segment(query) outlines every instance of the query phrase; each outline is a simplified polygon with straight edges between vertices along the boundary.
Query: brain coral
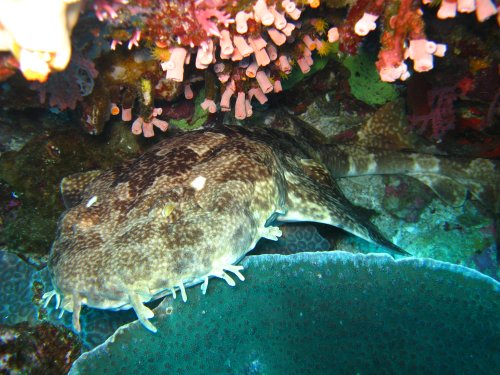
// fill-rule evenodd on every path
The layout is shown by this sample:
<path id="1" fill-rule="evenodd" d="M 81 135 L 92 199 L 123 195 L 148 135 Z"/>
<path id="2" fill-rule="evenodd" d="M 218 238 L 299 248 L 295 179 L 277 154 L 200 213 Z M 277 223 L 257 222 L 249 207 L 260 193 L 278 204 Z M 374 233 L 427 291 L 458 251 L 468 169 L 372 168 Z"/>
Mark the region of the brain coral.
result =
<path id="1" fill-rule="evenodd" d="M 16 255 L 0 249 L 0 324 L 14 324 L 25 321 L 34 321 L 36 315 L 35 308 L 32 302 L 33 295 L 29 281 L 36 269 L 23 261 Z"/>
<path id="2" fill-rule="evenodd" d="M 60 311 L 56 311 L 53 303 L 43 309 L 41 302 L 33 303 L 41 299 L 32 293 L 36 288 L 36 284 L 41 284 L 44 291 L 51 290 L 51 283 L 47 268 L 38 271 L 14 254 L 0 249 L 0 325 L 6 325 L 10 326 L 22 322 L 27 322 L 33 325 L 39 324 L 41 320 L 46 320 L 57 326 L 61 325 L 72 330 L 71 314 L 65 314 L 62 318 L 58 318 Z M 89 349 L 93 348 L 104 341 L 120 326 L 136 319 L 135 313 L 129 310 L 116 312 L 93 309 L 85 309 L 82 315 L 82 323 L 83 331 L 80 335 L 84 348 Z"/>
<path id="3" fill-rule="evenodd" d="M 196 287 L 189 290 L 187 303 L 168 299 L 157 308 L 154 321 L 159 333 L 153 334 L 135 322 L 120 328 L 106 343 L 81 356 L 73 366 L 70 374 L 106 373 L 224 374 L 385 373 L 500 373 L 500 359 L 498 341 L 500 334 L 500 283 L 465 267 L 424 259 L 404 259 L 396 261 L 386 255 L 367 255 L 332 252 L 326 253 L 306 253 L 290 255 L 265 255 L 248 257 L 244 262 L 247 280 L 231 289 L 218 280 L 212 281 L 205 297 Z"/>

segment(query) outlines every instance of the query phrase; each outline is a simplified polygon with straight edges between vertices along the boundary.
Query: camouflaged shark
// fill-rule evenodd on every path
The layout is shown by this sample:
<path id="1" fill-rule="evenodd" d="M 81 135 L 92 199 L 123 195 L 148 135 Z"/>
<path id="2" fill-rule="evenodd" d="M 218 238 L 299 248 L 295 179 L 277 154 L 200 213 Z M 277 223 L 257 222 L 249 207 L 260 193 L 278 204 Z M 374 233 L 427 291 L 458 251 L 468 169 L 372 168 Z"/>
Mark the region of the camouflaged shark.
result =
<path id="1" fill-rule="evenodd" d="M 455 180 L 467 181 L 478 197 L 492 189 L 481 190 L 474 180 L 494 175 L 498 183 L 498 174 L 493 163 L 487 160 L 457 161 L 410 153 L 394 155 L 389 152 L 374 154 L 366 150 L 330 145 L 319 145 L 312 134 L 290 135 L 274 129 L 226 126 L 218 128 L 194 131 L 165 139 L 138 158 L 127 162 L 109 171 L 94 171 L 73 176 L 62 180 L 61 189 L 68 209 L 59 220 L 57 237 L 52 247 L 48 264 L 54 289 L 45 295 L 46 305 L 54 295 L 58 307 L 73 313 L 73 327 L 80 332 L 79 316 L 82 305 L 100 309 L 116 310 L 133 308 L 142 324 L 155 333 L 157 328 L 148 320 L 155 314 L 143 303 L 180 292 L 186 302 L 185 288 L 200 283 L 204 294 L 210 277 L 222 278 L 230 285 L 236 284 L 230 274 L 244 280 L 238 261 L 255 247 L 260 238 L 275 240 L 282 234 L 275 222 L 311 221 L 339 227 L 360 237 L 399 253 L 404 251 L 384 237 L 342 194 L 334 178 L 342 176 L 383 173 L 448 174 Z"/>

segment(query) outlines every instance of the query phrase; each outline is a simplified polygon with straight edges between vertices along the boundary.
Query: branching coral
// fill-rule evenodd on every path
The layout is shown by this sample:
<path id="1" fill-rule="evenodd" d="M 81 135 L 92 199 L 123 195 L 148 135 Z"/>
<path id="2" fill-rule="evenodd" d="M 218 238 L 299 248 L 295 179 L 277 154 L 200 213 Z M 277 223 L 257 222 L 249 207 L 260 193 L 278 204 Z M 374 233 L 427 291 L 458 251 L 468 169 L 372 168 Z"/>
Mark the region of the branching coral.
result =
<path id="1" fill-rule="evenodd" d="M 446 132 L 447 132 L 455 127 L 455 113 L 453 109 L 453 102 L 457 99 L 459 91 L 456 87 L 442 87 L 430 90 L 427 94 L 427 102 L 429 110 L 428 114 L 410 115 L 409 118 L 409 125 L 420 134 L 430 133 L 429 137 L 436 141 L 441 141 Z"/>

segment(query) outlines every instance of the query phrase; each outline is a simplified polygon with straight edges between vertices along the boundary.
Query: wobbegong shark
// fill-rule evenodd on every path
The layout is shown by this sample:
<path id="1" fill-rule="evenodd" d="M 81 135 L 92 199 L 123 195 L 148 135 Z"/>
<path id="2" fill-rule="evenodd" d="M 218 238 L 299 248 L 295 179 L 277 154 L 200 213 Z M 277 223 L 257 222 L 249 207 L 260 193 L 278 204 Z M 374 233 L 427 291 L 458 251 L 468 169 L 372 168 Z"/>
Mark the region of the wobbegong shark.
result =
<path id="1" fill-rule="evenodd" d="M 390 241 L 348 201 L 336 183 L 336 178 L 357 175 L 403 173 L 412 175 L 425 182 L 451 201 L 457 201 L 457 195 L 442 193 L 456 186 L 484 202 L 495 202 L 499 183 L 498 169 L 494 162 L 486 159 L 455 159 L 384 150 L 373 152 L 368 148 L 330 144 L 320 144 L 317 136 L 308 128 L 299 125 L 296 135 L 269 128 L 233 126 L 224 126 L 185 133 L 165 139 L 137 158 L 107 171 L 92 171 L 67 177 L 60 183 L 63 199 L 68 209 L 59 220 L 57 234 L 50 253 L 48 265 L 54 290 L 44 295 L 46 306 L 55 295 L 57 308 L 73 313 L 72 321 L 76 331 L 80 331 L 80 312 L 83 305 L 94 308 L 116 310 L 133 308 L 139 320 L 148 330 L 156 332 L 156 328 L 150 320 L 155 314 L 144 304 L 171 294 L 175 297 L 178 292 L 186 302 L 186 288 L 200 283 L 204 294 L 210 278 L 222 278 L 230 285 L 235 285 L 234 277 L 244 280 L 239 260 L 252 250 L 261 238 L 276 240 L 282 233 L 276 223 L 309 221 L 335 226 L 396 253 L 406 253 Z"/>

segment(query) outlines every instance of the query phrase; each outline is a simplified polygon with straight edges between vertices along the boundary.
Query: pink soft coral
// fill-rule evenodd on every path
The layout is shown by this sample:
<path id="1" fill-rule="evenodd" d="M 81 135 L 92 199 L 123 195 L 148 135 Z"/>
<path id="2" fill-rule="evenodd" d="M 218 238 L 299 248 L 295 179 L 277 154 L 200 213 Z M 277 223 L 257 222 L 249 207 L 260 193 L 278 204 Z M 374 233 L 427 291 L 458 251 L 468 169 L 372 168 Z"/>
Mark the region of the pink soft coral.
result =
<path id="1" fill-rule="evenodd" d="M 410 126 L 416 130 L 420 134 L 429 134 L 429 137 L 434 140 L 440 142 L 445 134 L 450 130 L 455 129 L 455 119 L 454 102 L 458 96 L 458 89 L 454 86 L 432 88 L 427 94 L 427 103 L 431 111 L 426 114 L 412 115 L 408 116 Z"/>
<path id="2" fill-rule="evenodd" d="M 225 5 L 226 1 L 208 0 L 197 0 L 195 3 L 195 15 L 196 19 L 199 24 L 207 34 L 209 36 L 220 36 L 219 30 L 216 23 L 219 23 L 223 25 L 227 28 L 229 24 L 234 22 L 230 15 L 222 10 L 220 9 Z"/>
<path id="3" fill-rule="evenodd" d="M 94 80 L 97 76 L 98 72 L 95 67 L 93 62 L 82 57 L 77 54 L 73 54 L 71 61 L 67 69 L 62 72 L 52 73 L 49 77 L 48 81 L 44 83 L 36 82 L 32 83 L 30 88 L 39 91 L 40 103 L 46 103 L 48 95 L 49 105 L 60 110 L 75 109 L 76 105 L 84 96 L 88 95 L 92 92 L 94 85 Z"/>
<path id="4" fill-rule="evenodd" d="M 108 19 L 114 19 L 118 17 L 117 8 L 117 1 L 99 0 L 94 0 L 93 5 L 92 3 L 97 18 L 101 21 Z M 118 3 L 123 4 L 123 1 Z"/>

